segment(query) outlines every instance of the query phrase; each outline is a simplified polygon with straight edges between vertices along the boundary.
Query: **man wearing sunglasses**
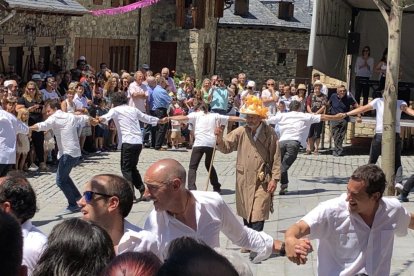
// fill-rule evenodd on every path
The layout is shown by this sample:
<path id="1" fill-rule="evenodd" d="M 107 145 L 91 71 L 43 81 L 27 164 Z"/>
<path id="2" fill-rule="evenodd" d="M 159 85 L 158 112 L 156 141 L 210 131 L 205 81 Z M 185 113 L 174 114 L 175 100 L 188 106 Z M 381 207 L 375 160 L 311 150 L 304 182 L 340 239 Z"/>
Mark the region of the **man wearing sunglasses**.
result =
<path id="1" fill-rule="evenodd" d="M 85 184 L 82 198 L 78 201 L 84 220 L 91 221 L 105 229 L 110 236 L 112 240 L 116 254 L 120 254 L 126 252 L 143 252 L 150 251 L 157 255 L 159 254 L 158 249 L 158 244 L 155 235 L 136 226 L 128 222 L 125 218 L 129 214 L 133 204 L 133 191 L 127 180 L 123 177 L 111 174 L 103 174 L 95 176 Z"/>
<path id="2" fill-rule="evenodd" d="M 212 114 L 213 113 L 218 113 L 222 115 L 226 115 L 227 113 L 228 101 L 228 96 L 229 96 L 227 88 L 222 77 L 218 75 L 217 79 L 216 86 L 211 88 L 209 92 L 208 100 L 210 104 Z"/>

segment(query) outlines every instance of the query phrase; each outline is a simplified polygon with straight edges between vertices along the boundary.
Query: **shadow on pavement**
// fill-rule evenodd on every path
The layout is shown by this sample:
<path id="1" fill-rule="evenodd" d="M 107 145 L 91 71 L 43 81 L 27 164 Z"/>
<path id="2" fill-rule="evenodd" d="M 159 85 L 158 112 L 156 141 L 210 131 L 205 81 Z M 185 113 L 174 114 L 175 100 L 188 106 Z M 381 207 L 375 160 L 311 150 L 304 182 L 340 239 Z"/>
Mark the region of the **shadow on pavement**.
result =
<path id="1" fill-rule="evenodd" d="M 406 275 L 406 273 L 411 265 L 414 263 L 414 260 L 408 260 L 402 265 L 403 267 L 397 272 L 395 272 L 390 275 L 392 276 Z"/>
<path id="2" fill-rule="evenodd" d="M 327 184 L 347 184 L 349 179 L 349 177 L 313 177 L 311 178 L 300 178 L 299 180 L 306 182 L 314 183 Z"/>
<path id="3" fill-rule="evenodd" d="M 235 191 L 234 190 L 226 189 L 221 189 L 221 195 L 228 195 L 235 194 Z"/>
<path id="4" fill-rule="evenodd" d="M 51 223 L 51 222 L 60 221 L 62 220 L 62 216 L 57 216 L 57 218 L 55 219 L 48 220 L 32 221 L 32 224 L 37 227 L 38 227 Z"/>

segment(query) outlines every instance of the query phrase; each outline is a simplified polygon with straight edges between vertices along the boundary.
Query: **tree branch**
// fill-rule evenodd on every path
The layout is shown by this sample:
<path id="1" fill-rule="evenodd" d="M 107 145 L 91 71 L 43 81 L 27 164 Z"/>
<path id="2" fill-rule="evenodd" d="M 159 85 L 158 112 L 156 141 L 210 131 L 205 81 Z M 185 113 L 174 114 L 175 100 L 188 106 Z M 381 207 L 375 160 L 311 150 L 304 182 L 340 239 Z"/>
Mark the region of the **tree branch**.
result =
<path id="1" fill-rule="evenodd" d="M 377 0 L 373 0 L 375 4 L 376 4 L 384 18 L 388 26 L 389 22 L 389 16 L 386 10 L 386 7 L 382 1 Z"/>
<path id="2" fill-rule="evenodd" d="M 404 4 L 406 5 L 403 5 L 402 9 L 406 9 L 414 5 L 414 1 L 413 0 L 409 1 L 411 0 L 407 0 Z"/>

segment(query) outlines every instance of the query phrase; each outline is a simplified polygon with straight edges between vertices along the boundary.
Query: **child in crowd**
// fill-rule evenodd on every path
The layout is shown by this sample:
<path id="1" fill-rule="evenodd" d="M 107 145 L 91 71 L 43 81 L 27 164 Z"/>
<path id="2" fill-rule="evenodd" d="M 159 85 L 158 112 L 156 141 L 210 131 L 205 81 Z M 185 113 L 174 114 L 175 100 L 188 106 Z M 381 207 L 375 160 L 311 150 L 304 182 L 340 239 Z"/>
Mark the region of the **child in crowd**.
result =
<path id="1" fill-rule="evenodd" d="M 19 170 L 24 170 L 28 168 L 25 165 L 27 156 L 30 150 L 30 145 L 29 134 L 23 134 L 19 133 L 17 136 L 16 160 L 16 169 Z M 29 111 L 25 108 L 20 108 L 17 114 L 17 118 L 21 121 L 27 125 L 28 125 L 29 115 Z"/>
<path id="2" fill-rule="evenodd" d="M 95 141 L 96 153 L 100 153 L 105 150 L 104 149 L 104 142 L 105 138 L 108 134 L 108 129 L 106 125 L 102 124 L 99 124 L 95 126 Z M 109 111 L 106 107 L 107 103 L 106 103 L 105 99 L 101 98 L 96 102 L 97 106 L 96 111 L 96 116 L 97 118 L 107 113 Z"/>
<path id="3" fill-rule="evenodd" d="M 49 130 L 44 133 L 44 158 L 45 162 L 47 161 L 52 162 L 53 158 L 52 157 L 52 151 L 55 150 L 55 144 L 54 135 L 52 130 Z"/>

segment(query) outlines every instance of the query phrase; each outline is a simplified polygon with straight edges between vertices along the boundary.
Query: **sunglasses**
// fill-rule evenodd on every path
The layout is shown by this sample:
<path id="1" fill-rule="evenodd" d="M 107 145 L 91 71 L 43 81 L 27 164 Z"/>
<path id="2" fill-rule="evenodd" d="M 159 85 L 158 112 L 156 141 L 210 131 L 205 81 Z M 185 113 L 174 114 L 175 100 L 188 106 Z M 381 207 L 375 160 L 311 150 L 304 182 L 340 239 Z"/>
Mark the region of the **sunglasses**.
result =
<path id="1" fill-rule="evenodd" d="M 35 91 L 35 88 L 27 88 L 28 91 Z"/>
<path id="2" fill-rule="evenodd" d="M 98 195 L 106 197 L 111 197 L 114 195 L 110 195 L 97 192 L 90 191 L 86 191 L 83 193 L 83 197 L 85 198 L 86 203 L 90 204 L 89 203 L 93 200 L 94 195 Z"/>
<path id="3" fill-rule="evenodd" d="M 270 86 L 274 86 L 276 84 L 272 83 L 269 83 L 266 85 Z"/>

